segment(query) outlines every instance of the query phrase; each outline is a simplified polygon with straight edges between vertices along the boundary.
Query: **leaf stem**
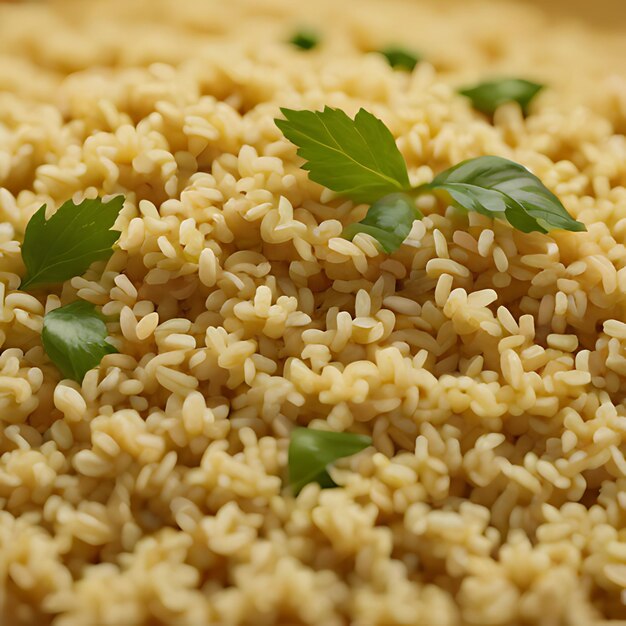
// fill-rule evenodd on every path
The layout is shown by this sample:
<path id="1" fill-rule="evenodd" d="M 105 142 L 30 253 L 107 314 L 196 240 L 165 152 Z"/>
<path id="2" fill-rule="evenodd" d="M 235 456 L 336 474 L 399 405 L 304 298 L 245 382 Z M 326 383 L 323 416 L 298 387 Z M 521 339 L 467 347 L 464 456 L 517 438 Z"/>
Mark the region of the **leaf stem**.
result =
<path id="1" fill-rule="evenodd" d="M 429 183 L 423 183 L 423 184 L 410 188 L 406 193 L 412 197 L 416 198 L 424 194 L 432 191 Z"/>

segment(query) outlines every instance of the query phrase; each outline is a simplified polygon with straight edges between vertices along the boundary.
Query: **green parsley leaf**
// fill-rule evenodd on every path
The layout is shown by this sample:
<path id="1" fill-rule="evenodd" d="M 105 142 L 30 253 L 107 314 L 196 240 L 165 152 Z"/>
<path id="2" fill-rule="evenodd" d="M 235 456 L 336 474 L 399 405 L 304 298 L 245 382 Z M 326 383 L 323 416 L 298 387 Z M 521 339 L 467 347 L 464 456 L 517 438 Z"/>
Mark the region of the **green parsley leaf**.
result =
<path id="1" fill-rule="evenodd" d="M 318 482 L 323 488 L 336 486 L 326 469 L 328 465 L 341 458 L 353 455 L 363 450 L 373 444 L 371 438 L 363 435 L 316 430 L 307 428 L 297 428 L 292 431 L 288 454 L 289 481 L 295 495 L 307 484 L 311 482 Z"/>
<path id="2" fill-rule="evenodd" d="M 420 54 L 402 47 L 390 45 L 378 51 L 378 52 L 386 58 L 390 66 L 395 69 L 405 70 L 411 72 L 422 59 Z"/>
<path id="3" fill-rule="evenodd" d="M 368 210 L 365 218 L 360 222 L 351 224 L 344 229 L 343 236 L 351 241 L 357 233 L 366 233 L 374 237 L 386 253 L 392 253 L 398 249 L 409 234 L 415 219 L 419 219 L 423 216 L 416 207 L 415 202 L 409 195 L 402 193 L 394 193 L 383 197 L 375 202 Z"/>
<path id="4" fill-rule="evenodd" d="M 528 110 L 528 106 L 532 100 L 544 86 L 544 85 L 521 79 L 509 78 L 484 82 L 473 86 L 460 89 L 459 93 L 469 98 L 472 102 L 473 107 L 477 110 L 488 115 L 492 115 L 500 105 L 509 102 L 519 102 L 525 115 Z"/>
<path id="5" fill-rule="evenodd" d="M 343 110 L 325 107 L 323 111 L 280 109 L 286 120 L 276 119 L 275 123 L 287 138 L 298 147 L 298 155 L 308 162 L 302 167 L 309 171 L 310 179 L 358 202 L 370 203 L 389 193 L 408 190 L 410 186 L 405 162 L 395 143 L 393 136 L 383 122 L 364 109 L 360 109 L 353 121 Z"/>
<path id="6" fill-rule="evenodd" d="M 81 383 L 86 372 L 98 366 L 100 362 L 105 355 L 118 352 L 116 348 L 106 341 L 107 329 L 102 317 L 97 313 L 93 304 L 83 301 L 78 301 L 51 311 L 45 315 L 42 334 L 42 340 L 44 348 L 48 356 L 65 377 Z"/>
<path id="7" fill-rule="evenodd" d="M 311 50 L 320 44 L 320 37 L 315 31 L 307 29 L 302 29 L 293 34 L 293 36 L 289 39 L 289 43 L 303 50 Z"/>
<path id="8" fill-rule="evenodd" d="M 539 231 L 545 233 L 552 229 L 562 229 L 572 231 L 586 231 L 585 225 L 573 219 L 556 196 L 544 186 L 540 179 L 519 164 L 497 156 L 484 156 L 465 161 L 437 175 L 432 182 L 417 189 L 418 194 L 424 191 L 446 191 L 456 204 L 468 210 L 476 211 L 489 217 L 505 218 L 513 226 L 523 232 Z"/>
<path id="9" fill-rule="evenodd" d="M 502 218 L 522 232 L 547 232 L 553 228 L 584 232 L 585 226 L 571 217 L 558 198 L 534 175 L 521 165 L 498 156 L 485 156 L 467 160 L 441 173 L 430 183 L 411 188 L 405 163 L 391 133 L 381 121 L 361 108 L 353 121 L 343 111 L 326 107 L 322 112 L 281 109 L 286 119 L 274 121 L 288 139 L 298 146 L 298 155 L 306 160 L 304 167 L 312 180 L 356 201 L 372 204 L 362 222 L 345 227 L 343 236 L 351 240 L 359 231 L 373 235 L 387 254 L 397 250 L 410 231 L 414 219 L 421 217 L 411 198 L 427 192 L 445 192 L 457 206 L 489 216 Z"/>
<path id="10" fill-rule="evenodd" d="M 20 285 L 20 290 L 44 284 L 57 283 L 82 274 L 93 262 L 108 259 L 112 253 L 112 247 L 119 237 L 120 233 L 111 229 L 122 207 L 124 200 L 124 196 L 118 196 L 104 203 L 100 198 L 82 200 L 78 205 L 70 200 L 66 202 L 46 221 L 46 205 L 42 206 L 31 218 L 26 228 L 22 250 L 22 256 L 27 272 Z"/>

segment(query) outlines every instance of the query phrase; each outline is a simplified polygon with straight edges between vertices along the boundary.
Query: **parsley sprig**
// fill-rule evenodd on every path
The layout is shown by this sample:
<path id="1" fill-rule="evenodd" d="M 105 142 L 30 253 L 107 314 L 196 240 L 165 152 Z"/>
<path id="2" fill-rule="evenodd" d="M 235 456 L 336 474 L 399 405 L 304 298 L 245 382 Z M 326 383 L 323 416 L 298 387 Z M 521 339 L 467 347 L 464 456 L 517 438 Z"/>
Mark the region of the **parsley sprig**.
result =
<path id="1" fill-rule="evenodd" d="M 586 230 L 584 224 L 573 219 L 556 196 L 543 185 L 539 178 L 534 175 L 524 167 L 512 161 L 496 156 L 485 156 L 464 161 L 436 176 L 431 183 L 415 188 L 417 193 L 432 191 L 446 191 L 455 204 L 469 211 L 475 211 L 489 217 L 496 217 L 507 220 L 512 226 L 525 233 L 536 231 L 545 233 L 553 229 L 560 229 L 578 232 Z"/>
<path id="2" fill-rule="evenodd" d="M 343 236 L 350 240 L 359 233 L 365 233 L 374 237 L 386 253 L 391 253 L 398 249 L 409 234 L 414 220 L 422 217 L 412 197 L 404 193 L 395 193 L 384 196 L 372 204 L 367 213 L 366 217 L 360 222 L 348 225 L 344 230 Z"/>
<path id="3" fill-rule="evenodd" d="M 119 237 L 120 233 L 112 229 L 124 202 L 123 196 L 117 196 L 105 203 L 99 198 L 84 200 L 77 205 L 71 200 L 64 203 L 48 220 L 45 216 L 47 208 L 45 204 L 33 215 L 27 225 L 22 246 L 22 258 L 27 270 L 26 276 L 22 280 L 20 288 L 25 289 L 48 284 L 57 283 L 82 274 L 93 262 L 108 259 L 112 253 L 112 247 Z"/>
<path id="4" fill-rule="evenodd" d="M 20 289 L 24 290 L 59 283 L 84 273 L 92 263 L 109 259 L 113 252 L 113 246 L 121 234 L 112 228 L 123 206 L 124 196 L 117 196 L 107 201 L 97 198 L 84 200 L 77 204 L 70 200 L 64 203 L 50 218 L 46 219 L 46 205 L 42 206 L 33 216 L 27 225 L 22 246 L 22 258 L 27 271 L 21 282 Z M 107 341 L 107 329 L 104 321 L 93 304 L 83 301 L 77 301 L 49 312 L 44 317 L 42 342 L 47 355 L 65 377 L 81 382 L 86 372 L 98 366 L 103 356 L 117 352 L 116 348 Z"/>
<path id="5" fill-rule="evenodd" d="M 392 134 L 382 121 L 362 108 L 352 120 L 343 110 L 326 107 L 322 112 L 304 110 L 300 111 L 283 108 L 284 120 L 275 120 L 276 124 L 286 137 L 298 146 L 298 155 L 307 161 L 302 168 L 308 170 L 310 179 L 358 202 L 371 203 L 388 193 L 406 190 L 410 187 L 406 165 L 402 156 L 397 148 Z"/>
<path id="6" fill-rule="evenodd" d="M 292 431 L 288 453 L 289 483 L 295 495 L 308 483 L 317 482 L 322 488 L 335 487 L 336 485 L 328 473 L 327 467 L 339 459 L 353 455 L 372 445 L 372 441 L 370 437 L 364 435 L 317 430 L 309 428 L 297 428 Z"/>
<path id="7" fill-rule="evenodd" d="M 395 45 L 391 45 L 377 51 L 383 56 L 384 56 L 390 66 L 395 69 L 411 72 L 422 59 L 422 56 L 418 53 L 412 50 Z"/>
<path id="8" fill-rule="evenodd" d="M 320 35 L 315 31 L 308 28 L 303 28 L 303 29 L 296 31 L 291 37 L 288 42 L 299 49 L 306 51 L 310 50 L 318 46 L 320 42 Z"/>
<path id="9" fill-rule="evenodd" d="M 81 382 L 87 372 L 97 366 L 105 355 L 118 352 L 116 348 L 107 341 L 107 329 L 103 318 L 96 310 L 93 304 L 83 301 L 78 301 L 53 310 L 45 315 L 42 336 L 42 341 L 46 353 L 65 377 Z"/>
<path id="10" fill-rule="evenodd" d="M 458 93 L 469 98 L 474 108 L 479 111 L 488 115 L 493 115 L 498 107 L 509 102 L 518 102 L 524 114 L 528 114 L 528 107 L 536 95 L 543 89 L 544 85 L 523 79 L 511 78 L 504 79 L 492 80 L 461 88 Z"/>
<path id="11" fill-rule="evenodd" d="M 425 193 L 444 194 L 449 201 L 459 207 L 495 218 L 505 219 L 514 227 L 524 232 L 547 232 L 552 229 L 585 231 L 585 225 L 571 217 L 558 198 L 534 175 L 521 165 L 498 156 L 484 156 L 464 161 L 437 175 L 431 183 L 414 187 L 410 185 L 406 164 L 391 133 L 381 120 L 361 108 L 353 120 L 342 110 L 326 107 L 321 111 L 281 109 L 285 119 L 274 120 L 284 136 L 298 147 L 297 154 L 305 160 L 304 169 L 308 170 L 310 179 L 356 202 L 371 204 L 366 216 L 361 222 L 345 227 L 344 236 L 350 239 L 360 232 L 372 235 L 386 253 L 391 253 L 398 249 L 410 231 L 414 220 L 422 217 L 415 205 L 415 198 Z"/>

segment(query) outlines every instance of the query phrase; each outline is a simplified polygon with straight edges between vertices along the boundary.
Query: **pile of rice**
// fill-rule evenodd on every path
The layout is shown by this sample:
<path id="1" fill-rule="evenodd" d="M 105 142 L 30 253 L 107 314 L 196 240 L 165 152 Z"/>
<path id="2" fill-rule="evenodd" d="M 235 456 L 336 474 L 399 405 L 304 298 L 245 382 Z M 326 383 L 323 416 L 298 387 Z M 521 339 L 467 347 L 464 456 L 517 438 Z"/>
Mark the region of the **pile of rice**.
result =
<path id="1" fill-rule="evenodd" d="M 41 626 L 262 624 L 377 625 L 586 625 L 626 617 L 626 141 L 626 43 L 622 33 L 601 33 L 574 22 L 556 24 L 528 7 L 506 3 L 315 0 L 312 7 L 287 0 L 83 0 L 0 6 L 0 624 Z M 432 199 L 421 200 L 424 214 L 399 252 L 387 257 L 363 234 L 350 243 L 340 237 L 342 225 L 362 218 L 365 210 L 308 181 L 293 147 L 273 124 L 280 107 L 319 109 L 324 105 L 373 112 L 392 129 L 415 184 L 466 158 L 495 153 L 529 166 L 589 231 L 526 235 L 474 213 L 464 218 Z M 23 269 L 19 245 L 27 220 L 42 204 L 121 193 L 127 198 L 118 222 L 122 236 L 111 260 L 60 286 L 34 295 L 17 291 Z M 119 354 L 110 355 L 79 384 L 61 378 L 41 348 L 43 312 L 79 298 L 94 303 L 120 322 L 109 326 Z M 375 446 L 340 463 L 331 474 L 342 487 L 325 491 L 311 483 L 294 499 L 284 479 L 290 430 L 296 425 L 371 434 Z M 503 74 L 547 82 L 526 120 L 515 103 L 501 108 L 490 122 L 454 92 L 458 85 Z M 373 49 L 391 43 L 417 48 L 427 57 L 412 73 L 393 71 Z M 317 28 L 324 41 L 309 53 L 284 43 L 300 25 Z"/>

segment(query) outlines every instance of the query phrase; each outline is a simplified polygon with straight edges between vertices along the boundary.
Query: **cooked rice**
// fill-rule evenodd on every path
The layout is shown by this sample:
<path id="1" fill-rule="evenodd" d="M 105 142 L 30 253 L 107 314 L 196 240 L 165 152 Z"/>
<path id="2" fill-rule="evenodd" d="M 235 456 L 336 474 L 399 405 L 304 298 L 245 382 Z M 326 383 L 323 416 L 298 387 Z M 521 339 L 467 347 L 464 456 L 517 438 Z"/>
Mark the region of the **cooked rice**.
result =
<path id="1" fill-rule="evenodd" d="M 0 6 L 0 577 L 1 624 L 78 626 L 246 624 L 582 625 L 626 616 L 626 143 L 626 47 L 622 33 L 599 33 L 577 22 L 552 23 L 531 8 L 500 2 L 458 4 L 317 0 L 310 6 L 283 0 L 158 0 L 90 1 Z M 369 236 L 341 239 L 342 225 L 362 218 L 363 210 L 308 181 L 292 146 L 272 123 L 280 106 L 311 109 L 336 106 L 352 115 L 361 106 L 383 119 L 397 138 L 415 184 L 464 158 L 496 153 L 529 166 L 589 228 L 587 233 L 524 234 L 475 213 L 464 217 L 429 198 L 419 200 L 427 218 L 415 224 L 404 246 L 391 257 L 380 253 Z M 124 193 L 120 245 L 110 260 L 44 298 L 17 291 L 23 269 L 18 242 L 29 218 L 43 203 Z M 43 353 L 40 337 L 44 313 L 80 297 L 120 321 L 110 326 L 119 354 L 110 355 L 79 384 L 64 380 Z M 284 483 L 289 431 L 296 424 L 371 434 L 375 448 L 343 461 L 331 472 L 342 488 L 326 491 L 311 483 L 294 499 Z M 548 82 L 525 121 L 517 105 L 502 106 L 491 123 L 454 92 L 454 86 L 501 73 Z M 391 42 L 419 48 L 428 58 L 411 74 L 391 70 L 372 49 Z M 323 46 L 306 54 L 283 43 L 302 24 L 319 29 Z"/>

